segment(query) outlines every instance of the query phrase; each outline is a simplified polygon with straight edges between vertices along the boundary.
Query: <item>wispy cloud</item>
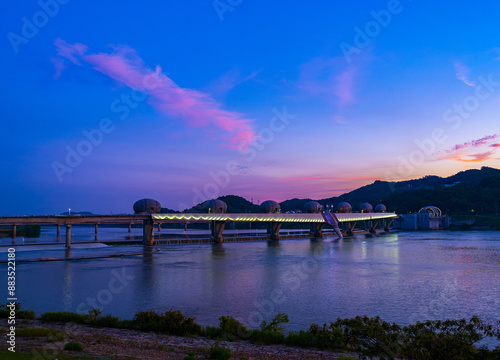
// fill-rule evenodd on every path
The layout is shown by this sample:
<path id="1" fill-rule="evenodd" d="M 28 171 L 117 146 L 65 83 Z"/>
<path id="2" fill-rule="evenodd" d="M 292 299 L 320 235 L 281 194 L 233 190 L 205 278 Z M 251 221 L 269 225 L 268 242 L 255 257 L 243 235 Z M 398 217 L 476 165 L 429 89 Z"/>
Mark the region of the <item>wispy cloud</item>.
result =
<path id="1" fill-rule="evenodd" d="M 381 180 L 381 178 L 379 177 L 361 176 L 335 176 L 331 177 L 323 176 L 308 176 L 306 177 L 295 177 L 279 178 L 276 180 L 283 181 L 289 181 L 310 180 L 375 180 Z"/>
<path id="2" fill-rule="evenodd" d="M 467 66 L 460 62 L 455 62 L 454 64 L 456 75 L 457 78 L 461 81 L 467 85 L 472 87 L 476 87 L 477 85 L 476 83 L 470 80 L 469 79 L 470 70 Z"/>
<path id="3" fill-rule="evenodd" d="M 473 154 L 466 155 L 462 154 L 458 154 L 451 157 L 449 159 L 462 162 L 468 163 L 479 162 L 483 162 L 488 160 L 492 158 L 495 153 L 495 151 L 493 150 L 488 152 Z"/>
<path id="4" fill-rule="evenodd" d="M 218 78 L 208 84 L 208 85 L 204 90 L 209 93 L 213 96 L 217 97 L 221 97 L 237 86 L 250 80 L 255 78 L 262 68 L 252 72 L 246 76 L 242 76 L 240 70 L 237 68 L 233 68 Z"/>
<path id="5" fill-rule="evenodd" d="M 54 79 L 58 79 L 60 76 L 62 72 L 66 67 L 66 66 L 63 59 L 61 58 L 50 58 L 51 62 L 54 64 L 55 72 L 53 76 Z"/>
<path id="6" fill-rule="evenodd" d="M 115 46 L 112 53 L 103 53 L 87 54 L 88 48 L 82 44 L 70 44 L 58 38 L 55 42 L 58 55 L 69 60 L 73 63 L 79 65 L 83 63 L 89 64 L 96 70 L 122 84 L 139 91 L 145 91 L 149 96 L 148 102 L 154 107 L 165 114 L 185 120 L 188 125 L 196 127 L 218 128 L 224 130 L 224 136 L 229 138 L 229 145 L 236 149 L 241 143 L 248 144 L 255 138 L 255 133 L 252 125 L 253 119 L 245 118 L 242 114 L 223 109 L 221 104 L 216 101 L 208 94 L 192 89 L 179 87 L 173 80 L 163 73 L 160 66 L 156 66 L 155 70 L 146 67 L 135 50 L 127 46 Z M 145 86 L 146 78 L 148 83 L 154 83 L 154 86 Z"/>
<path id="7" fill-rule="evenodd" d="M 470 141 L 460 144 L 455 145 L 455 146 L 448 150 L 446 150 L 446 153 L 452 153 L 458 150 L 461 150 L 469 148 L 473 148 L 481 146 L 487 144 L 487 143 L 500 137 L 500 133 L 496 134 L 485 136 L 479 139 Z"/>
<path id="8" fill-rule="evenodd" d="M 295 84 L 296 88 L 313 96 L 322 96 L 328 99 L 334 99 L 341 105 L 350 105 L 356 102 L 355 90 L 356 86 L 356 81 L 360 71 L 360 66 L 354 63 L 346 64 L 344 57 L 336 57 L 332 58 L 322 57 L 317 57 L 301 65 L 299 79 Z"/>
<path id="9" fill-rule="evenodd" d="M 466 163 L 483 162 L 494 158 L 494 156 L 498 148 L 500 148 L 500 144 L 496 143 L 489 144 L 500 137 L 500 133 L 482 137 L 482 138 L 455 145 L 449 149 L 441 152 L 440 153 L 439 159 L 447 159 Z"/>

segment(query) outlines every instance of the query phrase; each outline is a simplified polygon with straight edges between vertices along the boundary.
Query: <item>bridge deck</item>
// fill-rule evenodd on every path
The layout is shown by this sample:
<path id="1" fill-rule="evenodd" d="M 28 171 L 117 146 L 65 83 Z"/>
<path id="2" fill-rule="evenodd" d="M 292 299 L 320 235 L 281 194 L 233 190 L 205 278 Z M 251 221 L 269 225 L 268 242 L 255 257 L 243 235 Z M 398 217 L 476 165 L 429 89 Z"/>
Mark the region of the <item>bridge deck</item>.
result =
<path id="1" fill-rule="evenodd" d="M 291 214 L 285 213 L 266 214 L 254 213 L 201 214 L 182 213 L 178 214 L 152 214 L 152 220 L 168 222 L 198 222 L 221 221 L 248 222 L 293 222 L 314 223 L 312 222 L 324 223 L 325 221 L 321 213 L 295 213 Z M 334 213 L 339 222 L 345 222 L 384 219 L 397 217 L 396 213 Z"/>
<path id="2" fill-rule="evenodd" d="M 171 214 L 123 215 L 67 216 L 52 215 L 30 216 L 16 216 L 0 217 L 0 225 L 25 225 L 32 224 L 45 225 L 99 224 L 128 223 L 138 222 L 151 219 L 156 222 L 199 222 L 222 221 L 247 222 L 281 222 L 324 223 L 325 221 L 321 213 L 296 213 L 292 214 L 284 213 L 269 214 L 259 213 L 237 213 L 215 214 L 191 213 L 173 213 Z M 394 218 L 398 216 L 394 213 L 335 213 L 338 222 L 346 222 Z"/>

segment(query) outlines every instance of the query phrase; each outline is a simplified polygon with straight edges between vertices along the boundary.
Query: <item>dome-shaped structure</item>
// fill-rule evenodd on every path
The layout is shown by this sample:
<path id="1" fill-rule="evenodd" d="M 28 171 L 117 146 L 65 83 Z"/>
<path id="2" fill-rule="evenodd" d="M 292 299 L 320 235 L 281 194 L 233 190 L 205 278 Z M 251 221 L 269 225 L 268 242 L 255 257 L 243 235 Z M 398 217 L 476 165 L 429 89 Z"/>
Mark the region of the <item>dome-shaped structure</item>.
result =
<path id="1" fill-rule="evenodd" d="M 322 205 L 315 201 L 309 201 L 304 205 L 304 209 L 306 213 L 317 213 L 321 212 L 322 208 Z"/>
<path id="2" fill-rule="evenodd" d="M 281 208 L 278 202 L 272 200 L 268 200 L 263 202 L 262 203 L 260 206 L 260 210 L 264 213 L 279 213 L 281 210 Z"/>
<path id="3" fill-rule="evenodd" d="M 387 210 L 385 205 L 383 204 L 379 204 L 375 206 L 374 212 L 378 213 L 381 212 L 386 212 L 386 210 Z"/>
<path id="4" fill-rule="evenodd" d="M 352 212 L 352 206 L 347 202 L 342 202 L 338 204 L 336 208 L 336 211 L 340 213 L 347 213 Z"/>
<path id="5" fill-rule="evenodd" d="M 159 202 L 153 199 L 151 199 L 145 198 L 147 199 L 142 199 L 135 202 L 133 206 L 133 209 L 136 214 L 153 213 L 159 213 L 161 210 L 161 206 Z"/>
<path id="6" fill-rule="evenodd" d="M 207 200 L 203 205 L 203 209 L 209 213 L 227 213 L 227 205 L 224 201 L 217 199 Z"/>
<path id="7" fill-rule="evenodd" d="M 363 203 L 360 207 L 360 211 L 363 213 L 368 213 L 372 212 L 373 208 L 373 206 L 369 203 L 365 202 L 367 203 Z"/>
<path id="8" fill-rule="evenodd" d="M 438 216 L 438 217 L 442 216 L 442 212 L 438 207 L 434 206 L 426 206 L 419 210 L 419 213 L 429 212 L 429 216 Z"/>

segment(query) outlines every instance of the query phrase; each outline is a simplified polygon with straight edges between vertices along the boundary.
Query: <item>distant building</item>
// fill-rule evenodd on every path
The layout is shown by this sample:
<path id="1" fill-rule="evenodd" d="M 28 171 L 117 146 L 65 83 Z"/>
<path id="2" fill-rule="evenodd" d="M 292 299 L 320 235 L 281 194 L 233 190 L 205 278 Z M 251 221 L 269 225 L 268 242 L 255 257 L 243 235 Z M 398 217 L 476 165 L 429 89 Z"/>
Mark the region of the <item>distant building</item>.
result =
<path id="1" fill-rule="evenodd" d="M 417 213 L 401 215 L 394 220 L 393 227 L 398 228 L 405 230 L 431 230 L 448 229 L 450 224 L 449 216 L 443 215 L 440 209 L 434 206 L 427 206 L 423 208 Z"/>

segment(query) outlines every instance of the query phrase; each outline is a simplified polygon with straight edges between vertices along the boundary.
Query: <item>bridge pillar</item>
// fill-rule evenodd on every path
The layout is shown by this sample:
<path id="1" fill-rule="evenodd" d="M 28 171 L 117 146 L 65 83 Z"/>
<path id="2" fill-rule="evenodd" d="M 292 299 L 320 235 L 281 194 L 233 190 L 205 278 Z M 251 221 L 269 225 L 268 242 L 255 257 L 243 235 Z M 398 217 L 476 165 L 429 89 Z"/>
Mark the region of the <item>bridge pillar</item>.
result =
<path id="1" fill-rule="evenodd" d="M 131 232 L 131 228 L 132 224 L 130 222 L 128 225 L 128 232 L 130 233 Z"/>
<path id="2" fill-rule="evenodd" d="M 377 227 L 379 223 L 379 220 L 377 220 L 376 219 L 375 224 L 373 224 L 374 220 L 370 220 L 370 227 L 369 232 L 375 234 L 376 232 Z"/>
<path id="3" fill-rule="evenodd" d="M 267 226 L 267 233 L 269 236 L 271 240 L 279 240 L 279 230 L 281 229 L 282 223 L 280 222 L 269 222 Z"/>
<path id="4" fill-rule="evenodd" d="M 223 242 L 223 238 L 222 234 L 226 223 L 226 221 L 212 221 L 211 232 L 212 241 L 216 243 L 221 243 Z"/>
<path id="5" fill-rule="evenodd" d="M 60 232 L 60 226 L 61 225 L 57 224 L 57 236 L 59 242 Z"/>
<path id="6" fill-rule="evenodd" d="M 353 230 L 357 223 L 357 221 L 353 221 L 355 222 L 347 222 L 347 228 L 346 232 L 348 236 L 353 236 L 354 234 Z"/>
<path id="7" fill-rule="evenodd" d="M 161 232 L 161 223 L 158 223 L 158 232 Z"/>
<path id="8" fill-rule="evenodd" d="M 99 234 L 98 233 L 98 225 L 96 222 L 95 227 L 95 235 Z"/>
<path id="9" fill-rule="evenodd" d="M 316 223 L 311 223 L 311 232 L 315 238 L 316 237 L 320 238 L 322 237 L 322 233 L 325 223 L 321 223 L 315 222 Z"/>
<path id="10" fill-rule="evenodd" d="M 71 229 L 72 225 L 68 224 L 66 224 L 66 248 L 70 248 L 71 246 Z"/>
<path id="11" fill-rule="evenodd" d="M 13 228 L 13 233 L 12 238 L 15 239 L 16 239 L 17 233 L 17 225 L 14 224 L 12 230 Z"/>
<path id="12" fill-rule="evenodd" d="M 389 223 L 386 223 L 386 221 L 384 218 L 384 231 L 388 232 L 390 231 L 390 227 L 392 224 L 394 220 L 394 218 L 391 218 L 389 221 Z"/>
<path id="13" fill-rule="evenodd" d="M 153 232 L 154 228 L 154 224 L 152 219 L 148 219 L 143 221 L 143 244 L 147 246 L 151 246 L 154 245 L 154 236 Z"/>
<path id="14" fill-rule="evenodd" d="M 187 227 L 188 223 L 186 221 L 184 224 L 184 231 L 187 231 Z"/>

